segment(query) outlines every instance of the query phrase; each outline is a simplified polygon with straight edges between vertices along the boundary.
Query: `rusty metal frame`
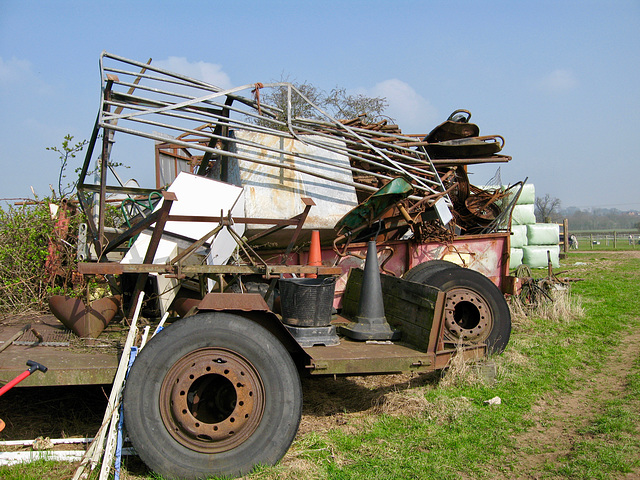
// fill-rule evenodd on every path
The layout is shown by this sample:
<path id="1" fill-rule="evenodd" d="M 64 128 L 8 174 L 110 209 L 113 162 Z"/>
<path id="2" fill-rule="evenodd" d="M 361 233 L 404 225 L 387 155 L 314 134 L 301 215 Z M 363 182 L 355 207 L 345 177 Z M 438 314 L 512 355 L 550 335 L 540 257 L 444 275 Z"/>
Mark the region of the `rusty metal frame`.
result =
<path id="1" fill-rule="evenodd" d="M 109 186 L 107 182 L 107 168 L 115 131 L 172 144 L 177 148 L 200 150 L 203 154 L 196 174 L 204 174 L 210 158 L 233 158 L 267 165 L 274 162 L 232 152 L 228 145 L 232 143 L 251 148 L 265 148 L 275 154 L 285 154 L 318 164 L 328 163 L 314 155 L 281 151 L 276 147 L 267 147 L 244 140 L 232 138 L 229 134 L 229 128 L 278 135 L 295 139 L 331 152 L 356 158 L 379 169 L 379 173 L 367 171 L 385 181 L 399 175 L 411 178 L 418 192 L 447 196 L 439 176 L 426 152 L 402 146 L 402 142 L 410 141 L 411 137 L 367 130 L 341 123 L 308 100 L 296 87 L 288 83 L 260 84 L 260 88 L 286 88 L 289 102 L 285 112 L 242 94 L 245 90 L 256 91 L 256 83 L 225 90 L 219 87 L 144 63 L 103 52 L 100 58 L 100 68 L 102 80 L 101 105 L 78 184 L 78 191 L 82 207 L 88 218 L 88 225 L 96 252 L 100 259 L 114 247 L 105 244 L 104 216 L 107 193 L 148 194 L 154 190 Z M 86 177 L 100 132 L 102 137 L 100 182 L 96 185 L 87 182 Z M 317 114 L 318 120 L 293 118 L 291 112 L 291 96 L 300 97 Z M 288 168 L 332 182 L 343 183 L 364 191 L 377 191 L 375 187 L 354 181 L 338 181 L 321 173 L 293 165 Z M 84 195 L 97 192 L 99 208 L 97 226 L 90 215 L 91 203 Z M 205 132 L 201 125 L 212 125 L 213 132 Z M 359 168 L 331 165 L 355 172 Z M 168 140 L 166 132 L 177 132 L 173 139 Z M 284 120 L 277 120 L 278 115 L 284 116 Z"/>

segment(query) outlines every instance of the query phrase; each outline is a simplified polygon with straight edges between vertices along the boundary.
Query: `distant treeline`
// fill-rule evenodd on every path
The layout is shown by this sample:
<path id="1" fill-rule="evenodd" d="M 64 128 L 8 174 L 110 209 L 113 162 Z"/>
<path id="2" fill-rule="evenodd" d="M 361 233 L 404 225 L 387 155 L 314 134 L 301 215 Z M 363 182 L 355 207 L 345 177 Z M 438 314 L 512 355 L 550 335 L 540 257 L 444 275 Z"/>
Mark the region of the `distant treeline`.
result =
<path id="1" fill-rule="evenodd" d="M 568 219 L 570 231 L 612 231 L 640 231 L 640 212 L 625 212 L 614 210 L 604 210 L 584 211 L 566 211 L 560 212 L 557 216 L 557 220 L 560 224 L 564 218 Z"/>

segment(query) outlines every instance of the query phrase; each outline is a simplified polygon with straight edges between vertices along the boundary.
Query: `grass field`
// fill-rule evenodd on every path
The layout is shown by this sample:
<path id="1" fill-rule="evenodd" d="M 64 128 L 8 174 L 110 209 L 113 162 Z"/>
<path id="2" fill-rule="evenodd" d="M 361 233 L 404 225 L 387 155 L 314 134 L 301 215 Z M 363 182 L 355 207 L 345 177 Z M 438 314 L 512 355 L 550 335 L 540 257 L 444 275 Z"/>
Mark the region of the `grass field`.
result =
<path id="1" fill-rule="evenodd" d="M 640 248 L 626 251 L 573 251 L 562 261 L 559 276 L 573 279 L 570 297 L 532 315 L 515 315 L 511 341 L 503 355 L 493 358 L 497 373 L 495 381 L 485 380 L 476 370 L 459 364 L 444 374 L 309 379 L 304 381 L 305 403 L 300 431 L 287 455 L 277 466 L 260 468 L 246 479 L 532 479 L 599 479 L 640 478 L 640 295 Z M 71 477 L 74 469 L 64 464 L 44 463 L 28 466 L 0 467 L 0 480 Z M 158 479 L 130 457 L 120 479 Z M 484 402 L 499 396 L 501 404 L 492 406 Z M 533 272 L 538 277 L 546 276 L 546 269 Z"/>

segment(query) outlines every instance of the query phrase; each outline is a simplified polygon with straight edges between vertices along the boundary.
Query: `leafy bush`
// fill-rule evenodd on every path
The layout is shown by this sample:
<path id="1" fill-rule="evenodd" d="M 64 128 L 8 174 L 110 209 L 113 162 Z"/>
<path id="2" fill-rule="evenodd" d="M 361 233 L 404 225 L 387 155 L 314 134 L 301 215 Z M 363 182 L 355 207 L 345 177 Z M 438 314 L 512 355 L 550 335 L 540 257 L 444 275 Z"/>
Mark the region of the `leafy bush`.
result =
<path id="1" fill-rule="evenodd" d="M 0 312 L 6 314 L 15 314 L 30 311 L 43 311 L 47 309 L 47 297 L 53 293 L 71 294 L 73 290 L 72 280 L 75 263 L 75 247 L 72 243 L 77 231 L 77 219 L 80 215 L 70 215 L 69 235 L 62 239 L 58 239 L 55 233 L 55 221 L 51 216 L 48 200 L 30 205 L 9 206 L 5 209 L 0 208 Z M 46 264 L 50 241 L 58 247 L 62 275 L 52 275 L 51 270 L 47 271 Z"/>

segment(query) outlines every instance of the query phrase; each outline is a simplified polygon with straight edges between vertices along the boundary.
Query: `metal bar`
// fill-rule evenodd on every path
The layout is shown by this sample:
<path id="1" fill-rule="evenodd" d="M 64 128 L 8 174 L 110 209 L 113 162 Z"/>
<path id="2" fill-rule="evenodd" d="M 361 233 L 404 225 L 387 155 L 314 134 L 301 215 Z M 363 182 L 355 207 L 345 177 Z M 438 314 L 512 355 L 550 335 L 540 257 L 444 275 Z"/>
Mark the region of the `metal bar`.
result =
<path id="1" fill-rule="evenodd" d="M 101 65 L 103 64 L 103 58 L 110 58 L 117 61 L 139 67 L 148 69 L 167 76 L 168 77 L 179 79 L 199 87 L 197 88 L 208 89 L 214 91 L 221 91 L 221 88 L 211 84 L 183 75 L 156 67 L 132 60 L 113 54 L 107 52 L 103 52 L 100 57 Z M 256 103 L 240 96 L 235 99 L 250 106 L 254 107 Z"/>
<path id="2" fill-rule="evenodd" d="M 143 263 L 147 264 L 152 263 L 162 236 L 167 219 L 173 202 L 177 199 L 174 193 L 170 192 L 163 192 L 163 197 L 164 201 L 162 206 L 159 211 L 159 217 L 156 223 L 144 258 Z M 144 290 L 144 286 L 148 277 L 148 272 L 141 272 L 138 276 L 135 287 L 133 291 L 132 298 L 138 298 L 139 293 Z M 132 302 L 129 312 L 129 317 L 134 312 L 135 307 Z"/>
<path id="3" fill-rule="evenodd" d="M 294 225 L 298 224 L 297 216 L 290 219 L 274 219 L 260 218 L 238 217 L 233 217 L 233 223 L 256 224 L 281 224 L 285 226 Z M 218 223 L 229 217 L 211 216 L 169 215 L 168 221 L 180 221 L 206 223 Z"/>
<path id="4" fill-rule="evenodd" d="M 105 255 L 112 251 L 126 241 L 148 228 L 160 218 L 160 210 L 157 210 L 135 225 L 118 236 L 107 245 L 103 251 L 103 255 Z"/>
<path id="5" fill-rule="evenodd" d="M 106 192 L 113 193 L 117 193 L 133 195 L 148 195 L 158 191 L 157 189 L 153 189 L 136 187 L 129 187 L 111 186 L 107 185 L 105 188 Z M 78 189 L 82 189 L 84 191 L 99 192 L 101 187 L 100 185 L 90 184 L 82 184 L 78 185 Z"/>
<path id="6" fill-rule="evenodd" d="M 225 274 L 238 275 L 236 274 L 247 275 L 252 274 L 263 275 L 268 271 L 270 275 L 295 274 L 338 275 L 342 273 L 342 267 L 336 267 L 291 265 L 188 265 L 183 266 L 164 264 L 131 264 L 109 263 L 78 263 L 78 271 L 83 274 L 89 274 L 114 275 L 126 273 L 154 273 L 174 275 L 187 275 L 208 274 L 212 275 Z"/>
<path id="7" fill-rule="evenodd" d="M 168 263 L 172 264 L 176 264 L 188 256 L 197 249 L 204 245 L 207 240 L 212 237 L 216 236 L 221 229 L 222 229 L 224 225 L 220 224 L 213 229 L 191 245 L 186 249 L 168 262 Z"/>

